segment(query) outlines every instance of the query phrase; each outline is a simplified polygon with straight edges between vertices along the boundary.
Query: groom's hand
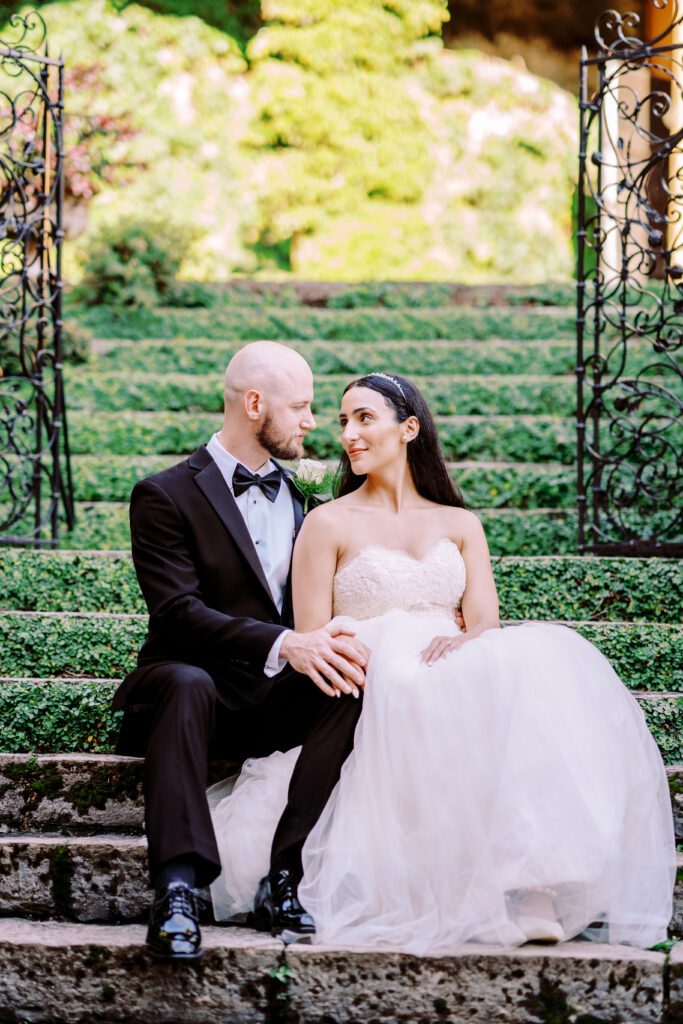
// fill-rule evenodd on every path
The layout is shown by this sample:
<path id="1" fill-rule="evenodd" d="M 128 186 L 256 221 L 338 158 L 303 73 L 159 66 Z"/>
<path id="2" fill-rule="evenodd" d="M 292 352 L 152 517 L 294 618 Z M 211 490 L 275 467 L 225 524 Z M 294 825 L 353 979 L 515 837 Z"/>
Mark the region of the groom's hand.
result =
<path id="1" fill-rule="evenodd" d="M 280 653 L 296 671 L 309 676 L 322 691 L 333 698 L 341 692 L 358 696 L 365 683 L 365 670 L 369 657 L 368 649 L 356 637 L 352 631 L 334 627 L 304 632 L 289 631 L 283 640 Z"/>

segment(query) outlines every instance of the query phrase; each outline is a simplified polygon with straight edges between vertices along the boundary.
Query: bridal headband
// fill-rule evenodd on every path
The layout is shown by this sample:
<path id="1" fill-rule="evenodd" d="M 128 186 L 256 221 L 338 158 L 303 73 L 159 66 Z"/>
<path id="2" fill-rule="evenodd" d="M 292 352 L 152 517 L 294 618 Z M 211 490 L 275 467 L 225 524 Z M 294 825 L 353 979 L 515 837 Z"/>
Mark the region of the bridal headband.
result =
<path id="1" fill-rule="evenodd" d="M 373 372 L 368 375 L 369 376 L 379 377 L 389 381 L 391 383 L 399 390 L 405 401 L 405 394 L 401 385 L 399 381 L 394 377 L 382 372 Z"/>

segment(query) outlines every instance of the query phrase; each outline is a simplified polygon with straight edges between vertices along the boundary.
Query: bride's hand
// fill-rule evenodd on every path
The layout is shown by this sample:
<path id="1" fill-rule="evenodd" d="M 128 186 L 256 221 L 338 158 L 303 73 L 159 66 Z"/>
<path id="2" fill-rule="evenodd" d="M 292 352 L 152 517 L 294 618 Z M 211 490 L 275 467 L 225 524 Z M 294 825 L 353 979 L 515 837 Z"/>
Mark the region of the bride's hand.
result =
<path id="1" fill-rule="evenodd" d="M 459 649 L 468 639 L 466 635 L 460 635 L 456 636 L 439 636 L 434 638 L 426 649 L 421 653 L 421 661 L 430 666 L 435 662 L 440 659 Z"/>

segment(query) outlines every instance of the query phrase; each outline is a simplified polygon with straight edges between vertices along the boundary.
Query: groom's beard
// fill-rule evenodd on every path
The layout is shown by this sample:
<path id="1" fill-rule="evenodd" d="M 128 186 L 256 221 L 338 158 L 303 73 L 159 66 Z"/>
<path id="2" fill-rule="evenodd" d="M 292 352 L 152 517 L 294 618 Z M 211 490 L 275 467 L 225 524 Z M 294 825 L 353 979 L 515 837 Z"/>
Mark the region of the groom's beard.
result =
<path id="1" fill-rule="evenodd" d="M 275 458 L 286 460 L 299 459 L 303 454 L 303 443 L 295 438 L 286 438 L 277 432 L 273 419 L 267 414 L 257 436 L 257 441 Z"/>

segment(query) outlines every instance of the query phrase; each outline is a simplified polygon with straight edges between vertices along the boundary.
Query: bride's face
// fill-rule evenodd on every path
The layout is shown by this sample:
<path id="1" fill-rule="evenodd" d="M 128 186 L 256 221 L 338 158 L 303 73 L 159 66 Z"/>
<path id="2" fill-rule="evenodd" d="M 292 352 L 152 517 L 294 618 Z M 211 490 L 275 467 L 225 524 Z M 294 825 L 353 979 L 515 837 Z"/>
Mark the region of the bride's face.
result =
<path id="1" fill-rule="evenodd" d="M 343 396 L 339 421 L 342 428 L 342 446 L 349 458 L 353 474 L 362 475 L 378 471 L 400 458 L 405 458 L 407 447 L 403 438 L 406 434 L 406 424 L 398 422 L 394 410 L 379 393 L 369 388 L 354 387 Z"/>

